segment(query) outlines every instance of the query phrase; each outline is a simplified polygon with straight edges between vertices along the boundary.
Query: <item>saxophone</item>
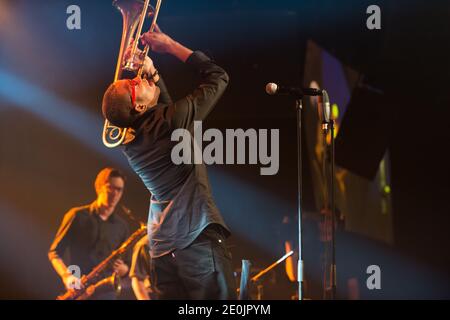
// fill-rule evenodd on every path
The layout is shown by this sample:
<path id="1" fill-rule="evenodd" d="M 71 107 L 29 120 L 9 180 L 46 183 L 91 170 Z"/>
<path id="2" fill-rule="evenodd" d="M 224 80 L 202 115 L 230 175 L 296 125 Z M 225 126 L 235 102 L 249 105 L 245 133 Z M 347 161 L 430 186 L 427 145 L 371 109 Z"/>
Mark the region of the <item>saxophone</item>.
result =
<path id="1" fill-rule="evenodd" d="M 128 250 L 135 242 L 136 240 L 140 238 L 146 233 L 147 229 L 145 225 L 141 224 L 140 228 L 133 233 L 119 248 L 115 250 L 105 259 L 101 262 L 87 275 L 80 279 L 83 289 L 70 289 L 55 299 L 60 300 L 87 300 L 94 292 L 105 289 L 113 288 L 117 295 L 119 294 L 121 290 L 120 277 L 115 273 L 108 277 L 100 279 L 103 271 L 110 267 L 112 263 Z"/>

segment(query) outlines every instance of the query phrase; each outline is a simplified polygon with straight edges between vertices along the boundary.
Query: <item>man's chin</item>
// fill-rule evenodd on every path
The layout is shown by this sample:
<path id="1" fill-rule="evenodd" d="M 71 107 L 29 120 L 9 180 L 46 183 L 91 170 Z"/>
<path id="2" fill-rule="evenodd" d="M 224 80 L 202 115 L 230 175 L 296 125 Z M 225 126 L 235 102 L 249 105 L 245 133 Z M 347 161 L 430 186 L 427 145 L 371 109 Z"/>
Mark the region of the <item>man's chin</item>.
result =
<path id="1" fill-rule="evenodd" d="M 119 201 L 114 201 L 107 203 L 107 207 L 110 208 L 115 208 L 117 206 L 118 202 Z"/>

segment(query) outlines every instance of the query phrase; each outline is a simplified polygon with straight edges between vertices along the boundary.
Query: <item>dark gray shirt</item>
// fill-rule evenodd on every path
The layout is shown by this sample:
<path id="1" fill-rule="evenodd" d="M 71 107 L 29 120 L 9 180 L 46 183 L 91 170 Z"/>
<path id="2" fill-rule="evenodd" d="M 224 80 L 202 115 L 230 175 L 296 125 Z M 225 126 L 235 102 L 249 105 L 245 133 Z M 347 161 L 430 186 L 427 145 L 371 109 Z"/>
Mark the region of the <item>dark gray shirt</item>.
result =
<path id="1" fill-rule="evenodd" d="M 206 168 L 203 164 L 174 164 L 171 158 L 172 148 L 179 142 L 170 140 L 173 130 L 180 128 L 188 129 L 192 135 L 194 122 L 205 119 L 223 93 L 228 83 L 229 79 L 226 72 L 201 52 L 195 51 L 185 63 L 199 73 L 201 78 L 199 86 L 189 95 L 173 103 L 162 80 L 157 83 L 161 90 L 158 104 L 135 122 L 132 127 L 136 130 L 136 138 L 124 147 L 124 152 L 132 168 L 140 177 L 152 195 L 149 214 L 148 229 L 150 251 L 152 257 L 159 257 L 177 249 L 186 248 L 209 224 L 217 224 L 222 226 L 227 236 L 229 232 L 213 200 L 207 175 Z"/>
<path id="2" fill-rule="evenodd" d="M 49 259 L 58 258 L 62 259 L 67 250 L 69 254 L 68 260 L 63 262 L 67 265 L 79 265 L 82 275 L 87 275 L 93 268 L 107 257 L 125 241 L 129 236 L 129 230 L 128 225 L 124 219 L 114 213 L 105 221 L 100 218 L 97 212 L 95 204 L 70 209 L 65 215 L 49 251 Z M 129 266 L 130 258 L 129 253 L 123 259 Z M 110 268 L 104 272 L 105 276 L 110 275 L 113 270 Z"/>

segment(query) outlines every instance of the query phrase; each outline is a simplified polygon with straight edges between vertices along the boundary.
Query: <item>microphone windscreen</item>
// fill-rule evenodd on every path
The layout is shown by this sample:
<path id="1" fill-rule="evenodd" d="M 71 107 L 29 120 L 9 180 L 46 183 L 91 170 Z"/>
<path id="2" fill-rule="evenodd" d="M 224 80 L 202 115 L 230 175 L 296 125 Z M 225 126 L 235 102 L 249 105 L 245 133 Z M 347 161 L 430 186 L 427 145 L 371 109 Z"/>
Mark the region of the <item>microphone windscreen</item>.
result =
<path id="1" fill-rule="evenodd" d="M 273 95 L 277 93 L 278 85 L 274 83 L 268 83 L 266 86 L 266 93 L 270 95 Z"/>
<path id="2" fill-rule="evenodd" d="M 331 113 L 331 109 L 330 102 L 328 94 L 326 90 L 322 90 L 323 99 L 324 103 L 324 120 L 328 122 L 330 119 Z"/>

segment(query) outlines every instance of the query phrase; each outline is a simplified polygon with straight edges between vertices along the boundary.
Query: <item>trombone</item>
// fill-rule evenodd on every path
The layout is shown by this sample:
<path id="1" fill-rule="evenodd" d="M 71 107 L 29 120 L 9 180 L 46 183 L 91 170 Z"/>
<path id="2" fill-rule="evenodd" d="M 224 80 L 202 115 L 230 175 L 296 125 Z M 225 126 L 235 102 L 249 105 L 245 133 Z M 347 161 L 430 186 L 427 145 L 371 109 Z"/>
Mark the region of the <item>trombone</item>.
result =
<path id="1" fill-rule="evenodd" d="M 145 2 L 138 0 L 114 0 L 113 5 L 121 12 L 123 20 L 123 27 L 121 43 L 114 77 L 114 83 L 121 78 L 123 70 L 132 71 L 138 70 L 137 75 L 142 77 L 143 65 L 137 66 L 134 61 L 145 18 L 153 15 L 153 19 L 149 31 L 153 32 L 155 28 L 158 15 L 162 0 L 158 0 L 154 9 L 150 4 L 150 0 L 145 0 Z M 106 147 L 111 148 L 117 147 L 124 142 L 127 134 L 128 128 L 121 128 L 113 125 L 105 118 L 102 136 L 103 143 Z M 131 53 L 127 61 L 124 61 L 125 50 L 129 47 L 132 39 L 134 39 L 131 48 Z M 146 57 L 150 48 L 147 44 L 142 53 L 142 58 Z"/>

